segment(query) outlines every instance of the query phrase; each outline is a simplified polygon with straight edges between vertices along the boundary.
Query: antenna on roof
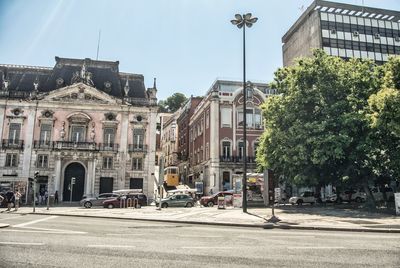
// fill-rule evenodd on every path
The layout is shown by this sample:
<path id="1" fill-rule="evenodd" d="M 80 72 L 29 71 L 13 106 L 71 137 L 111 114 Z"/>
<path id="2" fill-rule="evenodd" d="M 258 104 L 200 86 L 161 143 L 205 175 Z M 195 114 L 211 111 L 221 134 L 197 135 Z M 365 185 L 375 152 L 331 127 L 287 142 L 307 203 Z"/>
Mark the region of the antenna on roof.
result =
<path id="1" fill-rule="evenodd" d="M 98 60 L 99 50 L 100 42 L 101 34 L 101 30 L 100 28 L 98 38 L 98 42 L 97 51 L 96 60 Z"/>
<path id="2" fill-rule="evenodd" d="M 297 8 L 302 12 L 304 12 L 304 5 L 303 5 L 299 7 Z"/>

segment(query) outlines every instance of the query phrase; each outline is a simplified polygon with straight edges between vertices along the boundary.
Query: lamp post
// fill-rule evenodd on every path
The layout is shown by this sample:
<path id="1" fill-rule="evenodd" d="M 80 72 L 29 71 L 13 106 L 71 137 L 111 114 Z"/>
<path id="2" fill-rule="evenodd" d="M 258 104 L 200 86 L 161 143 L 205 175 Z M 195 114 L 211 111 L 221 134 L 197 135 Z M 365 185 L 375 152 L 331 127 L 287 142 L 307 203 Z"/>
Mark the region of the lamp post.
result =
<path id="1" fill-rule="evenodd" d="M 246 84 L 246 65 L 245 42 L 245 28 L 247 27 L 251 28 L 253 24 L 257 22 L 258 18 L 252 16 L 251 12 L 243 15 L 235 14 L 235 19 L 230 21 L 232 24 L 237 26 L 239 29 L 243 28 L 243 141 L 244 139 L 243 146 L 243 169 L 242 192 L 242 204 L 243 212 L 247 213 L 247 155 L 246 150 L 247 134 L 246 129 L 247 125 L 246 118 L 246 100 L 247 102 L 246 93 L 247 89 Z"/>

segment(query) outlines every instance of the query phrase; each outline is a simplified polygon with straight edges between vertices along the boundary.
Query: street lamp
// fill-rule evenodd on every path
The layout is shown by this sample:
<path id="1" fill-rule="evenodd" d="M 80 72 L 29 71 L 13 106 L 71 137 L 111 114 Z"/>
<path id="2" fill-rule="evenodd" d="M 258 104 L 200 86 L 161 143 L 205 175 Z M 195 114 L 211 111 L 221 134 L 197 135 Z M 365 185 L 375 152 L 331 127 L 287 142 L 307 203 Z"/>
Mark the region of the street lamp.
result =
<path id="1" fill-rule="evenodd" d="M 243 28 L 243 141 L 244 139 L 243 146 L 243 165 L 242 196 L 242 204 L 243 212 L 247 213 L 247 156 L 246 149 L 247 143 L 246 145 L 247 140 L 246 123 L 247 125 L 246 118 L 246 103 L 247 99 L 246 94 L 247 89 L 246 88 L 246 65 L 245 42 L 245 28 L 247 27 L 251 28 L 253 24 L 257 22 L 258 18 L 252 16 L 251 12 L 243 15 L 235 14 L 235 19 L 230 21 L 232 24 L 237 26 L 239 29 Z"/>

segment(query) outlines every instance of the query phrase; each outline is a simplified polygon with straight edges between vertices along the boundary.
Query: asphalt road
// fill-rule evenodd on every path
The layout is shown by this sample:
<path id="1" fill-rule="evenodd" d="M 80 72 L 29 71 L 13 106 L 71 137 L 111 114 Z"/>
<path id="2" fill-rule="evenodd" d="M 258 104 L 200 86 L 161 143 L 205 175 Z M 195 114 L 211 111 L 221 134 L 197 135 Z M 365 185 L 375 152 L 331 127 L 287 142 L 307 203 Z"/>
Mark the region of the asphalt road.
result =
<path id="1" fill-rule="evenodd" d="M 363 233 L 257 229 L 253 228 L 234 228 L 199 225 L 171 224 L 128 220 L 103 219 L 72 217 L 29 215 L 18 215 L 10 213 L 1 213 L 0 223 L 8 223 L 13 226 L 0 229 L 0 267 L 162 267 L 363 267 L 400 267 L 400 234 Z"/>

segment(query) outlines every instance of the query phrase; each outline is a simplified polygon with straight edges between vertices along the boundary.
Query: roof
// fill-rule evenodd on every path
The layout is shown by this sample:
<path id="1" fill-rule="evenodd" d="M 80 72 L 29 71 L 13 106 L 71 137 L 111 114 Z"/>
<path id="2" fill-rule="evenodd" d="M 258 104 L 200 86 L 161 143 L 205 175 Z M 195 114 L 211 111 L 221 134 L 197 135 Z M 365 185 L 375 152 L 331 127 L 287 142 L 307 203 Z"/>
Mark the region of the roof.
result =
<path id="1" fill-rule="evenodd" d="M 291 27 L 285 34 L 282 38 L 282 42 L 286 44 L 286 41 L 303 23 L 314 11 L 320 11 L 337 14 L 347 15 L 366 18 L 383 20 L 395 22 L 400 22 L 400 13 L 399 11 L 383 9 L 363 6 L 347 4 L 321 0 L 315 0 Z"/>
<path id="2" fill-rule="evenodd" d="M 6 64 L 0 64 L 0 87 L 4 89 L 4 81 L 8 81 L 8 86 L 7 91 L 13 92 L 16 96 L 29 96 L 29 93 L 35 90 L 35 82 L 39 93 L 52 91 L 56 89 L 68 86 L 77 82 L 84 82 L 95 88 L 115 97 L 125 97 L 125 88 L 129 88 L 127 97 L 135 99 L 148 99 L 148 97 L 144 83 L 144 75 L 119 72 L 119 62 L 93 60 L 88 58 L 84 59 L 76 59 L 55 57 L 56 62 L 54 67 L 44 67 Z"/>

